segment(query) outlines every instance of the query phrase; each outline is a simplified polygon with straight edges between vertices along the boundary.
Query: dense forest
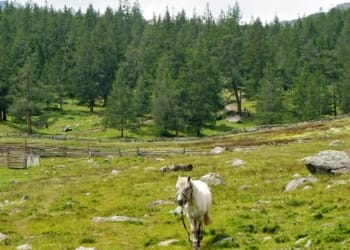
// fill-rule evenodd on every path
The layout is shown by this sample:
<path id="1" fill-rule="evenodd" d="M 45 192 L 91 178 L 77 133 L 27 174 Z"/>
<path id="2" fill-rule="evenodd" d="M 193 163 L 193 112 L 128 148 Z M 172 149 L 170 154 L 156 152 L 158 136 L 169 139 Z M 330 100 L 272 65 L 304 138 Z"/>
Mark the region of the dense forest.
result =
<path id="1" fill-rule="evenodd" d="M 93 112 L 98 102 L 106 107 L 104 122 L 105 126 L 120 129 L 122 137 L 124 129 L 136 129 L 147 119 L 153 119 L 160 135 L 188 131 L 198 136 L 204 127 L 214 123 L 218 118 L 218 113 L 230 99 L 236 103 L 238 114 L 246 115 L 250 112 L 245 107 L 245 101 L 253 101 L 257 104 L 254 117 L 259 124 L 270 124 L 303 121 L 350 112 L 350 10 L 333 9 L 327 13 L 320 13 L 290 22 L 280 22 L 276 16 L 275 22 L 263 24 L 259 19 L 252 20 L 249 24 L 241 22 L 239 5 L 234 6 L 222 11 L 221 17 L 213 18 L 209 6 L 204 14 L 188 17 L 184 11 L 174 14 L 167 11 L 161 16 L 156 16 L 151 20 L 145 20 L 138 2 L 131 4 L 126 0 L 122 0 L 116 10 L 108 8 L 101 14 L 91 6 L 87 10 L 77 11 L 67 8 L 61 10 L 29 4 L 22 6 L 10 4 L 0 10 L 0 121 L 4 122 L 9 119 L 27 124 L 29 134 L 34 126 L 45 126 L 51 109 L 64 109 L 65 99 L 73 98 Z"/>

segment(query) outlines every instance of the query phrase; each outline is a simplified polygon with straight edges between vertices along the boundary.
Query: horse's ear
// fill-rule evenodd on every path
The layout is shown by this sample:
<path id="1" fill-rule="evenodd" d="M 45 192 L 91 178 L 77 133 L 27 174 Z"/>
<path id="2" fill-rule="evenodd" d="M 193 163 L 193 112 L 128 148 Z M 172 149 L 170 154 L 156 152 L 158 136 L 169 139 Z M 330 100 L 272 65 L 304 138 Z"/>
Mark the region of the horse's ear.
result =
<path id="1" fill-rule="evenodd" d="M 188 182 L 192 181 L 191 180 L 191 176 L 188 176 Z"/>

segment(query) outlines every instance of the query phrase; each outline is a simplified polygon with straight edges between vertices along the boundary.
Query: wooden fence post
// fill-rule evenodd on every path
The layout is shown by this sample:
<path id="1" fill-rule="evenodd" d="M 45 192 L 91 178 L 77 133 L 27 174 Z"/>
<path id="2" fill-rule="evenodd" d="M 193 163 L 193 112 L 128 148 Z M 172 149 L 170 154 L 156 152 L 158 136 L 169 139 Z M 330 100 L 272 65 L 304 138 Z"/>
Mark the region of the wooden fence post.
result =
<path id="1" fill-rule="evenodd" d="M 27 142 L 27 138 L 25 138 L 24 153 L 24 160 L 23 158 L 24 162 L 24 168 L 27 168 L 27 161 L 28 149 Z"/>

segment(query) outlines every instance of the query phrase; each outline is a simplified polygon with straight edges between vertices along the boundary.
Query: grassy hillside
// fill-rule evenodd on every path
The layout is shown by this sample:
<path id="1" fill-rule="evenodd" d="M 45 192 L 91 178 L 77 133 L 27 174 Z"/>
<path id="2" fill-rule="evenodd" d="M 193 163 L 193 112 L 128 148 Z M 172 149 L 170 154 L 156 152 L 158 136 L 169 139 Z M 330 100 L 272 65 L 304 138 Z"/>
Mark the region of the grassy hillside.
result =
<path id="1" fill-rule="evenodd" d="M 275 129 L 270 131 L 246 133 L 186 142 L 187 146 L 201 148 L 205 151 L 215 146 L 222 146 L 229 149 L 218 155 L 209 154 L 155 157 L 116 157 L 109 162 L 104 158 L 43 158 L 41 166 L 22 170 L 12 170 L 0 166 L 0 233 L 7 235 L 8 239 L 0 241 L 0 249 L 14 249 L 17 245 L 30 244 L 35 249 L 74 249 L 80 246 L 93 247 L 100 249 L 165 249 L 156 245 L 163 240 L 176 239 L 180 241 L 167 249 L 190 249 L 187 238 L 179 217 L 169 212 L 177 207 L 174 202 L 174 186 L 178 175 L 192 175 L 195 179 L 210 172 L 218 174 L 226 181 L 226 185 L 213 187 L 213 205 L 211 213 L 214 223 L 206 228 L 202 249 L 215 249 L 219 247 L 215 245 L 220 239 L 232 239 L 221 245 L 223 249 L 239 248 L 244 249 L 290 249 L 307 245 L 314 249 L 348 249 L 350 245 L 349 237 L 350 231 L 349 212 L 350 208 L 348 195 L 350 183 L 340 184 L 334 181 L 341 180 L 350 180 L 350 176 L 317 176 L 318 182 L 308 184 L 311 188 L 304 191 L 302 186 L 293 192 L 283 192 L 284 188 L 294 175 L 306 176 L 310 175 L 300 159 L 321 150 L 330 149 L 345 150 L 350 148 L 350 119 L 346 118 L 329 122 L 284 129 Z M 166 165 L 181 164 L 193 164 L 194 170 L 190 173 L 160 173 L 159 168 Z M 94 222 L 93 217 L 106 217 L 120 215 L 141 218 L 144 222 Z M 230 162 L 238 158 L 246 162 L 245 167 L 233 168 Z M 335 148 L 328 145 L 332 140 L 341 140 L 345 142 Z M 162 205 L 152 205 L 157 199 L 170 202 Z M 164 142 L 161 147 L 173 147 L 175 142 Z M 155 148 L 160 144 L 148 143 L 144 145 Z"/>
<path id="2" fill-rule="evenodd" d="M 93 113 L 90 112 L 86 106 L 77 105 L 77 101 L 70 99 L 72 100 L 67 100 L 62 110 L 55 110 L 45 111 L 47 112 L 46 116 L 49 117 L 45 127 L 43 123 L 39 127 L 40 121 L 34 121 L 34 134 L 51 135 L 55 135 L 60 134 L 72 137 L 87 138 L 105 138 L 120 139 L 120 131 L 116 129 L 104 128 L 102 121 L 105 109 L 100 102 L 96 106 Z M 252 119 L 248 118 L 242 123 L 235 123 L 227 121 L 225 111 L 223 111 L 221 115 L 223 118 L 217 122 L 215 126 L 204 128 L 202 131 L 203 136 L 208 136 L 225 133 L 235 129 L 241 129 L 255 125 Z M 124 131 L 125 137 L 136 139 L 154 139 L 158 135 L 154 124 L 152 120 L 150 120 L 145 122 L 141 127 L 135 131 L 129 130 Z M 5 123 L 0 123 L 0 135 L 10 133 L 24 133 L 26 130 L 26 124 L 13 123 L 10 116 L 9 121 Z M 250 110 L 254 110 L 252 103 L 246 102 L 246 106 L 248 106 Z M 63 131 L 68 125 L 72 130 L 67 133 Z M 189 133 L 187 134 L 180 134 L 180 136 L 192 136 L 194 135 Z M 176 134 L 172 131 L 168 131 L 171 133 Z"/>

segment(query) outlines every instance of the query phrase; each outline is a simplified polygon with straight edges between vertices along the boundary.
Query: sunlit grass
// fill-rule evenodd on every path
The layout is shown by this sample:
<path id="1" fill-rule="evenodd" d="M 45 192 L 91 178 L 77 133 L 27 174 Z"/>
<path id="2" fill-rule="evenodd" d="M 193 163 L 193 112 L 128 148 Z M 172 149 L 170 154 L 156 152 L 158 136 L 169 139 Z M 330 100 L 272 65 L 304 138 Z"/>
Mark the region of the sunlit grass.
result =
<path id="1" fill-rule="evenodd" d="M 207 138 L 186 142 L 169 141 L 159 142 L 139 142 L 127 143 L 118 141 L 98 142 L 91 142 L 91 146 L 111 148 L 133 148 L 138 147 L 151 149 L 187 147 L 201 149 L 202 154 L 189 154 L 173 156 L 128 157 L 115 157 L 111 162 L 103 158 L 42 158 L 41 166 L 22 170 L 15 170 L 0 166 L 0 232 L 7 235 L 9 239 L 0 242 L 0 249 L 13 249 L 19 245 L 28 243 L 35 249 L 75 249 L 81 245 L 101 249 L 165 249 L 157 246 L 160 241 L 171 239 L 179 239 L 178 243 L 168 249 L 189 249 L 189 244 L 179 216 L 170 213 L 176 206 L 174 202 L 174 186 L 178 175 L 190 175 L 197 178 L 210 172 L 218 174 L 226 181 L 225 185 L 212 187 L 213 197 L 213 206 L 211 212 L 213 224 L 206 228 L 202 249 L 216 249 L 215 242 L 231 236 L 231 240 L 222 249 L 304 249 L 306 244 L 310 244 L 310 249 L 346 249 L 350 247 L 349 235 L 350 231 L 349 213 L 350 208 L 348 195 L 350 184 L 334 184 L 331 180 L 350 180 L 350 175 L 336 176 L 317 176 L 318 182 L 305 185 L 292 192 L 284 192 L 285 185 L 297 174 L 304 177 L 310 174 L 304 165 L 302 159 L 307 156 L 328 149 L 345 150 L 350 148 L 349 135 L 349 118 L 328 122 L 318 126 L 287 129 L 270 130 L 259 132 L 236 134 Z M 83 123 L 86 110 L 82 109 L 75 115 L 67 114 L 48 127 L 48 134 L 59 130 L 71 120 L 71 126 L 77 123 Z M 62 141 L 28 138 L 27 144 L 85 147 L 87 143 L 72 140 Z M 107 217 L 116 215 L 122 215 L 142 219 L 143 223 L 127 222 L 119 223 L 107 222 L 99 223 L 91 221 L 95 217 Z M 163 166 L 172 164 L 191 164 L 195 167 L 192 172 L 162 173 L 158 170 Z M 226 147 L 227 151 L 218 155 L 209 154 L 210 149 L 215 146 Z M 9 143 L 24 144 L 23 139 L 6 138 L 2 137 L 0 142 L 4 144 Z M 238 158 L 246 162 L 243 167 L 235 168 L 229 162 Z M 72 131 L 78 134 L 92 127 L 85 124 Z M 150 205 L 157 200 L 165 200 L 171 203 L 159 206 Z M 328 145 L 335 139 L 345 142 L 335 148 Z M 150 134 L 151 127 L 143 133 Z M 96 114 L 96 123 L 101 115 Z M 312 188 L 302 190 L 307 185 Z M 108 133 L 108 130 L 95 133 Z"/>

